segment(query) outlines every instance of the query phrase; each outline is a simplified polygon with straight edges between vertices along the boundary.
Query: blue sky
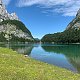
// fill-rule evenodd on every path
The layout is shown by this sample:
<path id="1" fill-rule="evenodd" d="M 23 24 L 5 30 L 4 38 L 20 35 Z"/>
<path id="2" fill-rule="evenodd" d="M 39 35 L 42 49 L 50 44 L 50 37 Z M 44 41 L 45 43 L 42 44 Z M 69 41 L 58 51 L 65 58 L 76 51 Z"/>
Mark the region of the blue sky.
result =
<path id="1" fill-rule="evenodd" d="M 72 20 L 75 16 L 77 12 L 80 7 L 80 0 L 3 0 L 4 4 L 5 4 L 7 9 L 9 13 L 16 12 L 16 13 L 21 21 L 22 21 L 31 32 L 34 38 L 35 37 L 40 38 L 44 36 L 46 34 L 50 33 L 54 33 L 64 31 L 70 21 L 72 21 Z"/>

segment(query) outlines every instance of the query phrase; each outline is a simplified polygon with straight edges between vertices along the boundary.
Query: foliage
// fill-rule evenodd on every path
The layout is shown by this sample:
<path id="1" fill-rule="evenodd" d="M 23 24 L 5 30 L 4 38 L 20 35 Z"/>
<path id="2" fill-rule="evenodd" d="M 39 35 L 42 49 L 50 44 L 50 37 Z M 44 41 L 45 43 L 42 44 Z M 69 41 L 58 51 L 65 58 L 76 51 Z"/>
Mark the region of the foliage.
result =
<path id="1" fill-rule="evenodd" d="M 65 31 L 59 33 L 49 34 L 48 34 L 44 36 L 43 37 L 41 40 L 43 42 L 48 42 L 61 43 L 80 43 L 80 27 L 74 26 L 76 23 L 80 23 L 80 17 L 77 17 L 71 22 L 70 23 Z"/>
<path id="2" fill-rule="evenodd" d="M 6 42 L 7 41 L 5 37 L 3 36 L 6 35 L 2 32 L 1 34 L 0 32 L 0 42 Z"/>
<path id="3" fill-rule="evenodd" d="M 77 74 L 76 72 L 76 74 L 69 71 L 65 69 L 60 68 L 52 65 L 50 65 L 46 63 L 40 62 L 32 59 L 28 57 L 26 57 L 22 55 L 17 53 L 18 52 L 13 51 L 10 49 L 11 50 L 4 48 L 5 49 L 1 48 L 0 49 L 0 80 L 79 80 L 80 78 L 80 74 Z"/>
<path id="4" fill-rule="evenodd" d="M 52 34 L 48 34 L 44 36 L 41 40 L 43 42 L 48 42 L 61 43 L 80 43 L 80 29 L 71 28 L 73 29 L 65 30 L 64 32 Z"/>
<path id="5" fill-rule="evenodd" d="M 23 38 L 22 37 L 20 38 L 16 36 L 12 35 L 11 34 L 12 38 L 11 37 L 10 42 L 34 42 L 32 40 Z"/>
<path id="6" fill-rule="evenodd" d="M 27 32 L 30 36 L 32 34 L 30 32 L 21 21 L 15 20 L 5 20 L 1 22 L 0 25 L 6 24 L 10 24 L 18 26 L 17 27 L 17 29 L 19 29 L 23 31 L 23 32 Z"/>
<path id="7" fill-rule="evenodd" d="M 7 24 L 16 25 L 16 28 L 23 31 L 24 32 L 29 34 L 31 38 L 32 37 L 33 38 L 30 31 L 29 31 L 21 21 L 15 20 L 5 20 L 1 22 L 0 25 L 1 25 Z M 8 40 L 7 41 L 5 37 L 4 37 L 6 33 L 3 33 L 3 31 L 0 35 L 1 39 L 0 37 L 0 42 L 10 41 L 13 42 L 11 41 L 17 42 L 15 41 L 20 42 L 33 42 L 33 40 L 22 38 L 17 37 L 12 34 L 10 36 L 12 37 Z M 7 37 L 8 37 L 8 36 L 7 35 Z"/>
<path id="8" fill-rule="evenodd" d="M 9 35 L 13 38 L 9 39 L 9 42 L 33 42 L 33 40 L 22 38 L 18 38 L 20 37 L 14 36 L 13 34 Z M 1 34 L 0 32 L 0 42 L 8 42 L 8 40 L 4 37 L 5 35 L 6 34 L 2 32 Z"/>

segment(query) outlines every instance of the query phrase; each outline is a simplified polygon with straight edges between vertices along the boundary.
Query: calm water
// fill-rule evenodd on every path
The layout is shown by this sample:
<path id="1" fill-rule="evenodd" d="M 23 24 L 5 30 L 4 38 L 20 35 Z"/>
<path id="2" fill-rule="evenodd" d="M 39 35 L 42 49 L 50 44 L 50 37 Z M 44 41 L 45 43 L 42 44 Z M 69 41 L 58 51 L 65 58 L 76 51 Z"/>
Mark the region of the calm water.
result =
<path id="1" fill-rule="evenodd" d="M 17 44 L 7 44 L 1 43 L 3 44 L 0 44 L 1 47 L 5 47 L 10 48 L 17 51 L 18 53 L 28 55 L 33 58 L 37 60 L 41 60 L 40 61 L 55 65 L 60 67 L 65 68 L 74 72 L 76 72 L 80 73 L 80 45 L 56 45 L 52 44 L 54 45 L 50 44 L 40 44 L 42 45 L 38 44 L 19 44 L 21 43 Z"/>

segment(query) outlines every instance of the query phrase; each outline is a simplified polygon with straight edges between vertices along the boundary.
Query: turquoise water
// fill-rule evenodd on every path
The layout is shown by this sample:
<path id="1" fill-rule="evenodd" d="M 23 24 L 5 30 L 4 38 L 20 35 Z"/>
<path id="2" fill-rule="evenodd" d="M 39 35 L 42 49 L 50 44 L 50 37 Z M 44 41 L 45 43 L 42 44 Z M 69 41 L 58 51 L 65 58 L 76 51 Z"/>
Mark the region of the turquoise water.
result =
<path id="1" fill-rule="evenodd" d="M 72 45 L 61 45 L 47 44 L 24 44 L 21 43 L 17 44 L 0 44 L 1 47 L 5 47 L 10 48 L 17 51 L 19 54 L 29 55 L 30 57 L 40 61 L 44 62 L 57 66 L 64 68 L 65 68 L 74 72 L 80 73 L 80 45 L 79 44 L 75 45 L 76 44 Z"/>

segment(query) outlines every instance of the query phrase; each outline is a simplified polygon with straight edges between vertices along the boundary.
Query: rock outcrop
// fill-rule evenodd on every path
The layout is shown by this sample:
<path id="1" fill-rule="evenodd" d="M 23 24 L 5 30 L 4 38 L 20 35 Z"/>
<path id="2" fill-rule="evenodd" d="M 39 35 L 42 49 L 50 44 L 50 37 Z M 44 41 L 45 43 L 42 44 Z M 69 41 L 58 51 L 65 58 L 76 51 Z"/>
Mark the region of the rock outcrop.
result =
<path id="1" fill-rule="evenodd" d="M 70 29 L 74 29 L 72 28 L 77 29 L 79 30 L 80 28 L 80 9 L 79 9 L 76 16 L 72 21 L 73 22 L 70 22 L 66 29 L 66 30 Z"/>
<path id="2" fill-rule="evenodd" d="M 0 42 L 3 41 L 33 41 L 34 40 L 31 34 L 31 33 L 19 19 L 17 15 L 15 14 L 17 13 L 13 13 L 9 14 L 6 9 L 4 4 L 3 4 L 2 0 L 0 0 L 0 35 L 1 39 L 0 37 Z"/>
<path id="3" fill-rule="evenodd" d="M 13 19 L 18 20 L 19 20 L 17 15 L 15 14 L 17 13 L 13 13 L 9 14 L 6 9 L 4 4 L 3 4 L 2 0 L 0 0 L 0 22 L 4 20 L 10 19 L 11 20 L 15 20 Z"/>

